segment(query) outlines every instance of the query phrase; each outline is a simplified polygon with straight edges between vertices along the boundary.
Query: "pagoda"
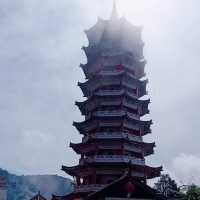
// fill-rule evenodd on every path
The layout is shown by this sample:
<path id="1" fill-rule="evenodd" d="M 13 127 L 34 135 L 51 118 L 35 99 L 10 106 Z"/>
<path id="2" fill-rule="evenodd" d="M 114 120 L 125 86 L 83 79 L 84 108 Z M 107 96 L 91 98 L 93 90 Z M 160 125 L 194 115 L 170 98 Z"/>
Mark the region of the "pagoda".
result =
<path id="1" fill-rule="evenodd" d="M 93 194 L 97 200 L 100 191 L 113 190 L 112 185 L 117 185 L 124 181 L 133 185 L 127 188 L 133 188 L 137 187 L 137 194 L 144 194 L 136 197 L 144 197 L 145 190 L 151 199 L 156 192 L 146 184 L 147 180 L 160 176 L 162 167 L 151 167 L 146 165 L 145 161 L 145 157 L 154 153 L 155 142 L 147 143 L 143 141 L 143 137 L 151 132 L 151 128 L 152 120 L 146 121 L 141 120 L 142 117 L 149 113 L 148 106 L 151 100 L 142 97 L 147 95 L 146 86 L 148 82 L 144 70 L 146 62 L 143 55 L 143 50 L 144 44 L 141 38 L 142 27 L 133 25 L 127 21 L 124 17 L 120 18 L 118 15 L 115 4 L 109 20 L 98 19 L 97 23 L 91 28 L 85 31 L 89 42 L 88 46 L 83 48 L 87 58 L 87 63 L 80 65 L 86 77 L 86 82 L 77 84 L 81 89 L 86 100 L 82 102 L 75 102 L 81 113 L 86 119 L 82 122 L 74 122 L 73 124 L 82 136 L 82 141 L 79 143 L 70 143 L 70 147 L 80 156 L 79 165 L 70 167 L 66 166 L 62 166 L 62 170 L 75 178 L 75 191 L 64 197 L 53 196 L 53 199 L 66 199 L 87 198 L 91 199 Z M 120 191 L 118 187 L 113 191 Z"/>

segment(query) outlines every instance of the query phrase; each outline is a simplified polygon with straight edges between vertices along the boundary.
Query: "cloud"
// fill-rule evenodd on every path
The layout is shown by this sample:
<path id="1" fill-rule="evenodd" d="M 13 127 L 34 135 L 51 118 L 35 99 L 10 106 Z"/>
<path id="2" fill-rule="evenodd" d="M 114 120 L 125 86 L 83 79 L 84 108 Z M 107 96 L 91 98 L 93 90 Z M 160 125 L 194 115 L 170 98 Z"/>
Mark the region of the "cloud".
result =
<path id="1" fill-rule="evenodd" d="M 172 167 L 171 169 L 174 173 L 177 178 L 177 180 L 182 184 L 187 184 L 185 185 L 194 184 L 200 185 L 200 157 L 195 155 L 185 154 L 181 153 L 183 154 L 181 154 L 173 159 L 172 163 Z"/>
<path id="2" fill-rule="evenodd" d="M 102 0 L 74 0 L 48 0 L 42 1 L 36 0 L 22 1 L 3 0 L 0 3 L 0 41 L 1 45 L 0 54 L 0 166 L 19 173 L 60 173 L 61 164 L 72 165 L 78 163 L 78 157 L 68 146 L 70 141 L 76 142 L 81 140 L 81 136 L 72 126 L 72 121 L 81 121 L 83 117 L 74 105 L 75 100 L 83 100 L 81 91 L 77 86 L 78 81 L 84 81 L 84 75 L 79 66 L 80 62 L 86 62 L 85 54 L 81 51 L 81 45 L 87 45 L 87 41 L 83 31 L 96 23 L 97 17 L 107 18 L 110 14 L 112 1 Z M 150 111 L 154 124 L 152 128 L 153 134 L 147 136 L 144 140 L 156 141 L 156 154 L 147 158 L 152 164 L 163 165 L 171 171 L 173 158 L 178 158 L 182 151 L 186 154 L 200 156 L 198 150 L 200 137 L 198 133 L 200 126 L 198 121 L 200 114 L 198 107 L 200 98 L 199 59 L 200 46 L 198 39 L 200 31 L 199 25 L 199 1 L 194 0 L 190 1 L 171 0 L 160 3 L 160 0 L 149 1 L 141 0 L 134 6 L 123 6 L 125 0 L 119 2 L 119 11 L 123 7 L 129 21 L 144 26 L 143 35 L 145 46 L 144 54 L 147 60 L 146 72 L 149 79 L 148 89 L 151 100 Z M 158 6 L 152 7 L 150 2 L 157 2 Z M 172 168 L 178 173 L 177 168 Z"/>

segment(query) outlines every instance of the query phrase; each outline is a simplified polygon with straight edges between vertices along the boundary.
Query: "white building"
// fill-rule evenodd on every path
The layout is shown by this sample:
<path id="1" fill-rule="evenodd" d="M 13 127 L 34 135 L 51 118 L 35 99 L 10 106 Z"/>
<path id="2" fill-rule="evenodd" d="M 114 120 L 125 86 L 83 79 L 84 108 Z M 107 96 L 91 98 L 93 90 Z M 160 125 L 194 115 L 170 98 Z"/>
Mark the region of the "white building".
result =
<path id="1" fill-rule="evenodd" d="M 0 178 L 0 200 L 7 200 L 7 184 L 5 179 L 1 177 Z"/>

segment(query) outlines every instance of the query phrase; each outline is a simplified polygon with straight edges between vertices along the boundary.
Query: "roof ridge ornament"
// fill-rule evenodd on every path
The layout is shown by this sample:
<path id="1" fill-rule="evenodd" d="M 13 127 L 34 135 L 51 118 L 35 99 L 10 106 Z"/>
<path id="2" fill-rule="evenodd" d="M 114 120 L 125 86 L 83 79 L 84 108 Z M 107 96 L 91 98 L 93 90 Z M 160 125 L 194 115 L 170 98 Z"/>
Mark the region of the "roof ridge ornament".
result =
<path id="1" fill-rule="evenodd" d="M 114 0 L 113 3 L 113 7 L 111 15 L 111 19 L 114 20 L 112 19 L 117 19 L 118 17 L 117 7 L 116 4 L 116 0 Z"/>

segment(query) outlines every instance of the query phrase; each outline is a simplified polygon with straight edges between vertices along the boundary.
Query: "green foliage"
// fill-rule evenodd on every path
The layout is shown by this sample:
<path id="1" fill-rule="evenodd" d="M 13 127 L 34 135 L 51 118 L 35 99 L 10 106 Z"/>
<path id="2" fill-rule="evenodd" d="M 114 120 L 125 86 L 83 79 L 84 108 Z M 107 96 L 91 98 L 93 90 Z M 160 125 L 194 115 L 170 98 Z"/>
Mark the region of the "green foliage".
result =
<path id="1" fill-rule="evenodd" d="M 185 200 L 200 200 L 200 187 L 199 187 L 195 185 L 191 185 L 191 187 L 190 185 L 186 194 Z"/>
<path id="2" fill-rule="evenodd" d="M 172 178 L 168 175 L 170 174 L 162 174 L 160 178 L 157 183 L 156 182 L 154 188 L 160 193 L 166 197 L 174 197 L 178 195 L 179 193 L 179 189 L 176 182 L 174 181 L 176 180 L 170 179 Z"/>

